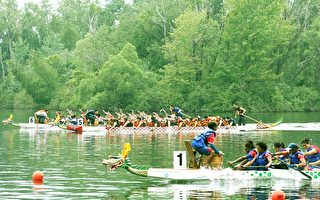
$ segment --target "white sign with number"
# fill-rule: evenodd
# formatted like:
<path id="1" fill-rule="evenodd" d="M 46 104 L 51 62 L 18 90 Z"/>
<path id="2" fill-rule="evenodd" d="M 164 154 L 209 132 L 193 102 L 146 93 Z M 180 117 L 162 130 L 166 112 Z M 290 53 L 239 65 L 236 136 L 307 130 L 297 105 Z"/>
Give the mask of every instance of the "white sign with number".
<path id="1" fill-rule="evenodd" d="M 187 164 L 186 159 L 186 151 L 174 151 L 174 155 L 172 156 L 174 156 L 173 163 L 174 169 L 186 169 Z"/>
<path id="2" fill-rule="evenodd" d="M 82 118 L 78 118 L 77 120 L 77 124 L 78 126 L 82 126 L 83 124 L 83 119 Z"/>
<path id="3" fill-rule="evenodd" d="M 34 124 L 35 122 L 34 117 L 29 117 L 29 123 Z"/>

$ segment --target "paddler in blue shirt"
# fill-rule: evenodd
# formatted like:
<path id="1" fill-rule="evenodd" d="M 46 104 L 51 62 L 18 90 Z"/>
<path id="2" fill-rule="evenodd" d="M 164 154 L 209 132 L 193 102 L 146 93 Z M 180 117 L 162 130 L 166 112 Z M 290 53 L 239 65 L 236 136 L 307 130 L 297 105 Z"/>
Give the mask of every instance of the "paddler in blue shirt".
<path id="1" fill-rule="evenodd" d="M 302 146 L 307 150 L 304 153 L 305 158 L 306 158 L 310 166 L 311 164 L 311 169 L 316 168 L 320 168 L 320 148 L 318 146 L 314 145 L 311 144 L 311 139 L 306 138 L 301 142 Z M 319 164 L 316 164 L 317 163 Z"/>
<path id="2" fill-rule="evenodd" d="M 263 142 L 259 142 L 256 144 L 256 148 L 258 152 L 258 155 L 252 160 L 246 163 L 243 167 L 248 170 L 266 170 L 271 166 L 272 162 L 272 156 L 268 149 L 267 145 Z M 260 167 L 262 168 L 259 168 Z"/>
<path id="3" fill-rule="evenodd" d="M 175 115 L 180 117 L 183 118 L 183 114 L 181 109 L 179 107 L 175 107 L 172 105 L 170 105 L 170 111 L 172 114 L 176 114 Z"/>
<path id="4" fill-rule="evenodd" d="M 306 160 L 303 154 L 299 149 L 299 147 L 298 145 L 294 143 L 290 143 L 288 147 L 289 152 L 290 164 L 297 167 L 299 170 L 303 170 L 305 169 L 307 164 L 306 165 Z"/>
<path id="5" fill-rule="evenodd" d="M 288 162 L 287 160 L 289 159 L 289 155 L 287 153 L 286 155 L 287 149 L 285 147 L 284 143 L 280 142 L 275 142 L 277 143 L 274 143 L 273 147 L 275 151 L 276 152 L 271 154 L 275 159 L 274 164 L 279 164 L 279 162 L 285 161 L 283 162 Z"/>
<path id="6" fill-rule="evenodd" d="M 228 161 L 228 164 L 232 166 L 233 168 L 233 164 L 240 162 L 241 163 L 237 164 L 234 168 L 238 170 L 244 169 L 241 167 L 248 162 L 251 161 L 257 156 L 258 152 L 254 145 L 253 141 L 249 140 L 244 144 L 245 151 L 247 154 L 236 159 L 237 160 L 232 161 Z"/>
<path id="7" fill-rule="evenodd" d="M 213 145 L 216 136 L 217 124 L 214 122 L 209 122 L 208 125 L 208 129 L 204 130 L 201 134 L 195 137 L 192 142 L 192 147 L 198 152 L 203 155 L 209 156 L 207 158 L 207 162 L 209 166 L 210 164 L 213 159 L 214 155 L 224 155 L 224 153 L 217 148 L 216 148 L 214 144 Z"/>

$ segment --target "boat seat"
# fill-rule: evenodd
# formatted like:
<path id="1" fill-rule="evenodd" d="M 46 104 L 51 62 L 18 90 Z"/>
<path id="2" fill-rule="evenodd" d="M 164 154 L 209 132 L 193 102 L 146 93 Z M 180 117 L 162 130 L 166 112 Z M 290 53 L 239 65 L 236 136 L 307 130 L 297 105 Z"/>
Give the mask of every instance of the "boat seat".
<path id="1" fill-rule="evenodd" d="M 189 162 L 188 164 L 189 168 L 199 169 L 200 167 L 200 166 L 202 159 L 202 154 L 197 160 L 196 157 L 197 151 L 193 149 L 191 144 L 189 140 L 185 140 L 184 143 L 185 141 L 185 147 L 186 145 L 187 152 L 189 156 Z"/>

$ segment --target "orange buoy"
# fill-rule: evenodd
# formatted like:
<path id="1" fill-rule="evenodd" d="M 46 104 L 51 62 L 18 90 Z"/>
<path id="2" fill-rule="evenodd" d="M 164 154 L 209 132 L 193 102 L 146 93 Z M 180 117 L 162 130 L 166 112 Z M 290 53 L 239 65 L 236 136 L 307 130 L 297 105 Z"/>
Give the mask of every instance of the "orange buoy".
<path id="1" fill-rule="evenodd" d="M 285 200 L 285 193 L 283 191 L 279 190 L 276 190 L 272 192 L 271 196 L 271 200 Z"/>
<path id="2" fill-rule="evenodd" d="M 40 171 L 35 171 L 32 176 L 33 179 L 33 183 L 36 184 L 42 184 L 43 182 L 44 174 Z"/>

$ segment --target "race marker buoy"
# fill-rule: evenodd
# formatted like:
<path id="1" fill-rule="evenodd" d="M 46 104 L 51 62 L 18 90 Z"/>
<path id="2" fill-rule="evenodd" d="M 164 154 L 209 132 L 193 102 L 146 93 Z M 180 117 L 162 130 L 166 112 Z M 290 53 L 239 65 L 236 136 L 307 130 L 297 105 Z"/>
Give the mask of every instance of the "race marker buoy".
<path id="1" fill-rule="evenodd" d="M 271 200 L 285 200 L 285 193 L 283 191 L 279 190 L 276 190 L 272 192 L 271 196 Z"/>
<path id="2" fill-rule="evenodd" d="M 43 182 L 44 174 L 40 171 L 35 171 L 32 176 L 33 179 L 33 183 L 36 184 L 42 184 Z"/>

